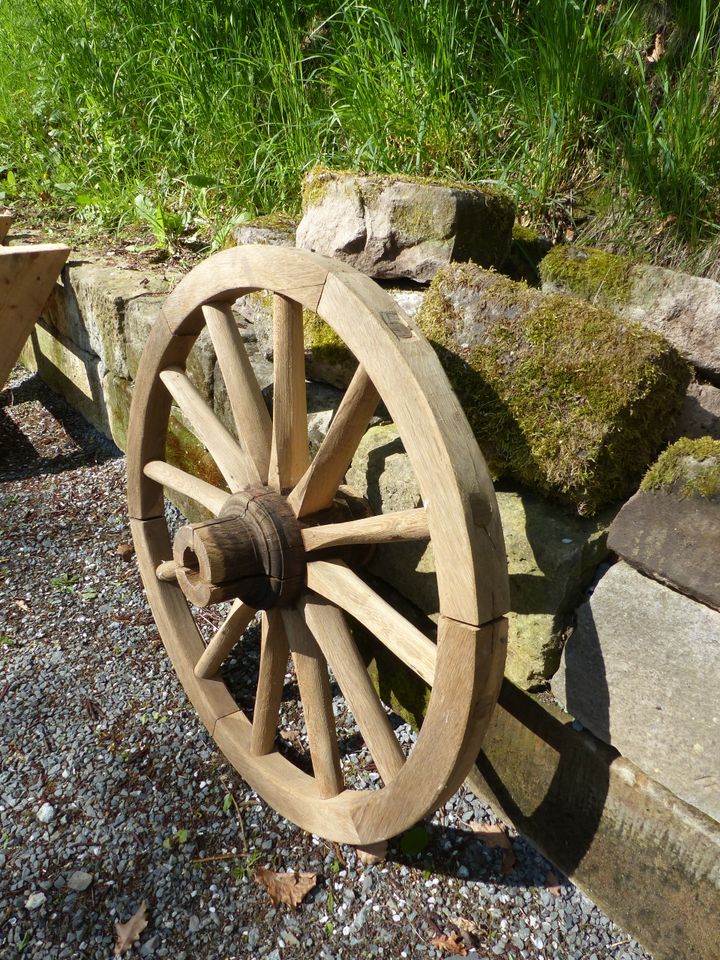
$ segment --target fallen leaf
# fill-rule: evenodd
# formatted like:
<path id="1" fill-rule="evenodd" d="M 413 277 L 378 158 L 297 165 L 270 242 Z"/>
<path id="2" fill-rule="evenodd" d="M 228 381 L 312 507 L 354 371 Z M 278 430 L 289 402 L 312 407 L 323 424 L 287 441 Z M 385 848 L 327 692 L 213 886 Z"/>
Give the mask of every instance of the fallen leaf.
<path id="1" fill-rule="evenodd" d="M 356 848 L 359 861 L 364 864 L 369 865 L 375 865 L 384 861 L 387 857 L 388 841 L 386 840 Z"/>
<path id="2" fill-rule="evenodd" d="M 30 608 L 24 600 L 20 599 L 16 599 L 14 602 L 15 605 L 24 611 L 29 612 Z"/>
<path id="3" fill-rule="evenodd" d="M 451 922 L 460 930 L 473 936 L 479 936 L 482 932 L 479 926 L 473 921 L 464 917 L 458 917 Z"/>
<path id="4" fill-rule="evenodd" d="M 504 827 L 497 825 L 491 825 L 475 821 L 471 821 L 470 826 L 473 831 L 478 834 L 486 846 L 503 850 L 502 856 L 501 873 L 505 875 L 511 873 L 515 866 L 517 861 L 510 839 Z"/>
<path id="5" fill-rule="evenodd" d="M 548 871 L 545 880 L 545 885 L 548 892 L 554 896 L 560 896 L 562 892 L 559 877 L 552 871 Z"/>
<path id="6" fill-rule="evenodd" d="M 114 956 L 119 956 L 130 949 L 140 938 L 140 934 L 148 925 L 146 901 L 143 901 L 140 906 L 130 919 L 125 924 L 115 923 L 116 937 L 116 942 L 114 952 Z"/>
<path id="7" fill-rule="evenodd" d="M 254 879 L 266 889 L 274 906 L 283 903 L 296 908 L 308 893 L 316 884 L 317 874 L 291 871 L 292 872 L 278 872 L 261 867 L 255 871 Z"/>
<path id="8" fill-rule="evenodd" d="M 464 956 L 468 956 L 468 950 L 459 938 L 457 934 L 453 934 L 448 937 L 443 935 L 436 937 L 431 940 L 432 945 L 453 955 Z"/>
<path id="9" fill-rule="evenodd" d="M 647 63 L 657 63 L 665 53 L 665 46 L 662 32 L 657 32 L 655 38 L 653 46 L 649 48 L 645 58 Z"/>
<path id="10" fill-rule="evenodd" d="M 116 553 L 124 560 L 129 563 L 135 551 L 132 543 L 122 543 L 117 546 Z"/>

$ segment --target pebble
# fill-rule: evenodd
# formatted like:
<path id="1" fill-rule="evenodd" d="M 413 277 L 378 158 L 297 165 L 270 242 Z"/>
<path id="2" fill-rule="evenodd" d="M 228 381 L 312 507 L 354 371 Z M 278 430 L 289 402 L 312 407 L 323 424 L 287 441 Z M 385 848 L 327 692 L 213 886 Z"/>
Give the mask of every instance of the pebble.
<path id="1" fill-rule="evenodd" d="M 67 885 L 71 890 L 79 892 L 86 891 L 93 881 L 93 875 L 83 871 L 76 871 L 68 878 Z"/>
<path id="2" fill-rule="evenodd" d="M 25 902 L 25 907 L 29 910 L 35 910 L 43 906 L 46 902 L 47 898 L 45 893 L 39 892 L 30 895 Z"/>
<path id="3" fill-rule="evenodd" d="M 42 804 L 42 805 L 37 812 L 36 817 L 42 824 L 48 824 L 53 821 L 56 815 L 56 810 L 52 805 L 46 802 Z"/>

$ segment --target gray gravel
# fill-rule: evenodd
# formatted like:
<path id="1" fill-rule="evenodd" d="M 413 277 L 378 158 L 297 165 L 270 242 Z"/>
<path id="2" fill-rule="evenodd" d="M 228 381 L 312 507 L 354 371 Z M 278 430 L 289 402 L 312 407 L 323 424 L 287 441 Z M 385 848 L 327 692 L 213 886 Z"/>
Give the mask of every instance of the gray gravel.
<path id="1" fill-rule="evenodd" d="M 115 551 L 130 540 L 124 498 L 124 458 L 34 378 L 19 371 L 0 405 L 0 664 L 0 958 L 110 958 L 116 921 L 125 922 L 145 899 L 150 921 L 129 956 L 167 958 L 264 958 L 448 957 L 430 942 L 441 934 L 457 934 L 473 957 L 652 960 L 647 954 L 568 881 L 559 877 L 559 894 L 552 893 L 551 865 L 514 834 L 515 869 L 503 875 L 501 851 L 486 848 L 470 828 L 471 821 L 495 822 L 490 810 L 464 789 L 417 832 L 391 843 L 388 861 L 374 867 L 361 864 L 352 848 L 332 845 L 289 824 L 257 798 L 219 754 L 189 706 L 167 660 L 143 594 L 133 557 L 126 561 Z M 317 886 L 296 911 L 274 907 L 252 876 L 257 866 L 318 873 Z M 349 777 L 364 764 L 349 720 L 343 758 Z M 344 705 L 338 695 L 333 706 L 343 725 Z M 400 738 L 410 740 L 413 733 L 398 720 Z M 421 852 L 412 852 L 412 840 L 428 843 Z M 294 720 L 292 701 L 286 706 L 286 723 Z"/>

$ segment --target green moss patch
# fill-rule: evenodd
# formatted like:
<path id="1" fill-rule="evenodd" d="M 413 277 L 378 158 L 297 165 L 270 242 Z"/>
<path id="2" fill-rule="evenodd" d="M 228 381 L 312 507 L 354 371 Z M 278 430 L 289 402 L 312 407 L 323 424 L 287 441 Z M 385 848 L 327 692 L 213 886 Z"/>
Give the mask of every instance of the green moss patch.
<path id="1" fill-rule="evenodd" d="M 560 287 L 594 303 L 604 304 L 623 303 L 627 301 L 632 289 L 632 270 L 635 265 L 631 259 L 594 248 L 558 245 L 545 256 L 540 267 L 540 272 L 543 283 Z"/>
<path id="2" fill-rule="evenodd" d="M 682 438 L 672 445 L 664 452 L 647 472 L 641 484 L 641 489 L 645 491 L 663 491 L 681 498 L 698 497 L 720 501 L 720 441 L 707 437 L 697 439 Z"/>
<path id="3" fill-rule="evenodd" d="M 664 427 L 680 407 L 690 378 L 690 368 L 666 340 L 635 322 L 622 320 L 608 311 L 562 295 L 545 295 L 469 263 L 443 268 L 432 283 L 417 321 L 435 348 L 495 475 L 509 475 L 543 494 L 572 505 L 580 514 L 591 514 L 626 494 L 661 446 Z"/>

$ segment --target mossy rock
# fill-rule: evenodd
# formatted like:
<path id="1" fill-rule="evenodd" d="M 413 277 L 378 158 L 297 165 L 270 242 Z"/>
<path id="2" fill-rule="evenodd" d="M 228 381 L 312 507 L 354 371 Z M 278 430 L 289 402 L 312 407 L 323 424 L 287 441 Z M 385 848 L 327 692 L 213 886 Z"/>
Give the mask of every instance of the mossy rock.
<path id="1" fill-rule="evenodd" d="M 526 282 L 532 286 L 541 286 L 541 277 L 539 267 L 541 262 L 552 248 L 551 242 L 530 228 L 522 226 L 516 223 L 513 227 L 511 244 L 508 256 L 502 267 L 502 272 L 514 280 Z"/>
<path id="2" fill-rule="evenodd" d="M 690 377 L 690 367 L 663 337 L 605 310 L 560 294 L 546 295 L 470 264 L 446 266 L 433 281 L 416 320 L 436 350 L 495 475 L 507 475 L 552 498 L 571 504 L 579 513 L 589 515 L 627 494 L 660 448 L 666 423 L 679 411 Z"/>
<path id="3" fill-rule="evenodd" d="M 542 260 L 540 271 L 544 289 L 549 292 L 561 292 L 568 291 L 595 304 L 610 305 L 627 302 L 632 292 L 634 261 L 627 257 L 616 255 L 596 248 L 566 245 L 556 245 Z"/>
<path id="4" fill-rule="evenodd" d="M 639 489 L 648 492 L 662 492 L 671 494 L 682 499 L 694 497 L 720 502 L 720 441 L 709 437 L 693 439 L 682 438 L 665 450 L 645 475 Z"/>

